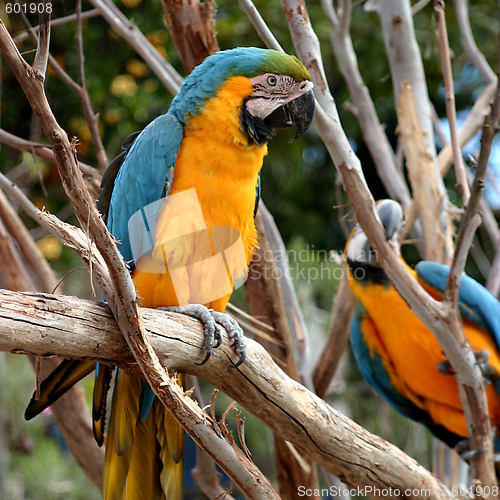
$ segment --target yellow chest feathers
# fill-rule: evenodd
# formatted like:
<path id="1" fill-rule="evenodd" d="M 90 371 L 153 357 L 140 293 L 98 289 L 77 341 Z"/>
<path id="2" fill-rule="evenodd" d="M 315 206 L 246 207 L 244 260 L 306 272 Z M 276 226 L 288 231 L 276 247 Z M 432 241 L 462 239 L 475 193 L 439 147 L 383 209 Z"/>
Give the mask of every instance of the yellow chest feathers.
<path id="1" fill-rule="evenodd" d="M 199 199 L 206 226 L 230 226 L 238 229 L 241 233 L 248 261 L 257 242 L 253 216 L 258 176 L 264 157 L 267 153 L 267 144 L 258 146 L 248 141 L 248 137 L 241 132 L 241 108 L 244 101 L 253 91 L 252 84 L 247 77 L 235 77 L 228 80 L 220 89 L 217 96 L 207 101 L 202 113 L 189 119 L 185 130 L 185 134 L 177 159 L 171 195 L 194 188 Z"/>

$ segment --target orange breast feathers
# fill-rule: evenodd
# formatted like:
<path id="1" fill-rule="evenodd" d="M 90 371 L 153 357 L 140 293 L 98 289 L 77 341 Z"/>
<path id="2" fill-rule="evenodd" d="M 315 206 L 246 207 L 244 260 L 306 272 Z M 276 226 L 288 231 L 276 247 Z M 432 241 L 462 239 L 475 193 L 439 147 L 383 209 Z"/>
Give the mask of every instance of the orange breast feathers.
<path id="1" fill-rule="evenodd" d="M 216 97 L 207 101 L 202 113 L 189 119 L 176 163 L 172 188 L 156 222 L 154 248 L 151 255 L 142 257 L 137 263 L 133 275 L 134 283 L 144 306 L 153 307 L 201 303 L 220 311 L 225 309 L 235 281 L 240 282 L 245 278 L 247 267 L 258 244 L 253 215 L 258 177 L 268 146 L 248 143 L 248 138 L 240 131 L 240 115 L 243 102 L 254 90 L 248 78 L 238 76 L 230 79 L 222 86 Z"/>
<path id="2" fill-rule="evenodd" d="M 392 285 L 368 283 L 364 284 L 354 280 L 351 273 L 349 284 L 357 299 L 362 303 L 373 323 L 374 329 L 368 333 L 377 338 L 364 338 L 367 345 L 382 345 L 392 366 L 385 368 L 403 382 L 412 394 L 411 401 L 420 401 L 419 406 L 426 409 L 435 423 L 441 424 L 458 435 L 467 436 L 467 429 L 455 377 L 442 374 L 437 368 L 438 363 L 446 358 L 433 334 L 427 328 L 413 313 Z M 463 319 L 464 332 L 474 350 L 488 349 L 490 356 L 488 360 L 496 370 L 500 370 L 500 355 L 490 335 L 477 325 Z M 487 390 L 490 413 L 493 425 L 500 425 L 500 400 L 492 385 L 488 385 Z M 439 301 L 443 298 L 426 287 L 426 291 Z M 416 278 L 416 272 L 408 267 L 409 272 Z"/>

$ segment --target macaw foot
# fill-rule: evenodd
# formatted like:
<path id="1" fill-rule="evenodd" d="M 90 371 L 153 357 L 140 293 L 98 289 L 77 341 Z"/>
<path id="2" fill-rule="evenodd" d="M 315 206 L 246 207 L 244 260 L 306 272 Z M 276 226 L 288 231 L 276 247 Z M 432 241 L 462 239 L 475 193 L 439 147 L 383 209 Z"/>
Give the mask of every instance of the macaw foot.
<path id="1" fill-rule="evenodd" d="M 474 350 L 473 353 L 476 359 L 477 366 L 479 366 L 484 377 L 488 380 L 497 373 L 493 366 L 489 363 L 487 361 L 490 355 L 489 350 Z M 449 361 L 446 359 L 437 364 L 437 368 L 440 373 L 447 375 L 454 375 L 455 373 Z"/>
<path id="2" fill-rule="evenodd" d="M 212 353 L 212 351 L 220 346 L 222 342 L 222 336 L 218 324 L 225 328 L 229 336 L 233 341 L 232 347 L 234 347 L 236 352 L 240 357 L 234 367 L 238 367 L 244 361 L 246 353 L 246 348 L 243 331 L 235 319 L 224 313 L 217 312 L 202 305 L 196 304 L 192 304 L 184 306 L 161 307 L 158 309 L 183 314 L 195 318 L 201 321 L 204 327 L 205 339 L 204 350 L 206 355 L 203 361 L 196 364 L 201 365 L 206 364 Z"/>
<path id="3" fill-rule="evenodd" d="M 480 455 L 487 453 L 490 450 L 487 448 L 480 450 L 470 450 L 469 443 L 468 439 L 463 439 L 455 445 L 454 449 L 464 461 L 468 462 L 472 459 Z"/>

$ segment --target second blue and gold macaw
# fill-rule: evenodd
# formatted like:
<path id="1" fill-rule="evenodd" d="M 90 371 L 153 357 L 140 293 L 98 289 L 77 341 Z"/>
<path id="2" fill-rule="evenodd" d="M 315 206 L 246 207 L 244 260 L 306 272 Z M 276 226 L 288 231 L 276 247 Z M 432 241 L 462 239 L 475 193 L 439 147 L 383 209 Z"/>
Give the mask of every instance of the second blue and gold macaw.
<path id="1" fill-rule="evenodd" d="M 356 312 L 351 324 L 350 339 L 354 355 L 365 381 L 394 408 L 404 415 L 425 425 L 437 437 L 453 448 L 467 437 L 466 423 L 455 377 L 450 375 L 450 367 L 435 337 L 413 313 L 387 277 L 361 228 L 357 226 L 353 231 L 346 245 L 346 259 L 349 285 L 357 300 Z M 464 332 L 471 346 L 488 377 L 486 389 L 492 426 L 500 427 L 500 303 L 482 286 L 470 277 L 464 275 L 461 280 L 459 302 Z M 450 267 L 432 262 L 421 261 L 414 270 L 407 266 L 408 270 L 434 299 L 441 301 Z M 399 236 L 403 227 L 403 217 L 401 207 L 393 200 L 382 200 L 376 206 L 388 240 L 399 252 Z"/>
<path id="2" fill-rule="evenodd" d="M 296 126 L 295 139 L 304 134 L 314 118 L 314 100 L 310 75 L 297 58 L 271 50 L 241 48 L 217 53 L 209 57 L 186 78 L 168 113 L 157 118 L 139 134 L 134 134 L 124 144 L 125 151 L 111 163 L 104 175 L 98 205 L 126 261 L 130 263 L 137 292 L 143 306 L 153 308 L 174 306 L 177 310 L 201 319 L 205 327 L 205 362 L 220 342 L 220 335 L 216 322 L 224 325 L 234 340 L 235 350 L 241 363 L 245 355 L 241 329 L 223 314 L 231 294 L 232 286 L 224 288 L 220 282 L 234 283 L 246 269 L 258 244 L 254 218 L 259 189 L 259 174 L 267 148 L 267 142 L 276 128 Z M 184 433 L 170 413 L 157 401 L 148 385 L 122 371 L 101 365 L 96 371 L 93 406 L 94 434 L 98 443 L 103 444 L 106 418 L 106 395 L 113 380 L 113 398 L 106 444 L 104 479 L 104 500 L 148 500 L 157 499 L 180 500 L 182 496 Z M 26 411 L 26 419 L 32 419 L 96 366 L 91 361 L 66 361 L 42 384 L 40 401 L 32 400 Z M 216 228 L 221 235 L 220 227 L 233 236 L 242 252 L 224 252 L 225 260 L 218 259 L 223 271 L 214 281 L 211 265 L 221 254 L 215 236 Z M 144 218 L 145 233 L 132 233 L 131 221 L 136 213 Z M 146 213 L 154 206 L 158 213 L 153 226 Z M 143 250 L 138 260 L 133 248 Z"/>

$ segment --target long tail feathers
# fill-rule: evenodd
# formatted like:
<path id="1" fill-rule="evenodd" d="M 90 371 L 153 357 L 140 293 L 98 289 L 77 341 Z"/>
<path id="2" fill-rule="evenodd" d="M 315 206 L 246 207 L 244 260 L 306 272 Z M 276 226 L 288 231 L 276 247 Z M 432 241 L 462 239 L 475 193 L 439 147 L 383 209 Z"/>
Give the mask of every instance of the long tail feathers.
<path id="1" fill-rule="evenodd" d="M 160 481 L 161 463 L 159 456 L 159 446 L 156 436 L 156 427 L 153 412 L 150 413 L 145 421 L 138 420 L 135 432 L 134 444 L 132 450 L 132 458 L 129 470 L 127 476 L 125 494 L 121 497 L 129 500 L 162 500 L 163 492 Z"/>
<path id="2" fill-rule="evenodd" d="M 107 438 L 107 444 L 105 454 L 103 500 L 121 500 L 123 496 L 126 484 L 127 475 L 130 468 L 132 457 L 132 448 L 127 454 L 120 456 L 116 453 L 115 442 L 115 433 L 114 416 L 116 412 L 122 410 L 116 405 L 116 400 L 113 394 L 110 422 Z"/>
<path id="3" fill-rule="evenodd" d="M 93 431 L 94 437 L 99 446 L 102 446 L 104 440 L 104 436 L 107 413 L 107 396 L 112 378 L 114 369 L 108 366 L 104 365 L 98 363 L 96 367 L 96 373 L 94 386 L 92 414 L 93 426 Z"/>
<path id="4" fill-rule="evenodd" d="M 36 400 L 34 393 L 25 411 L 25 419 L 30 420 L 39 414 L 63 395 L 74 385 L 95 369 L 95 361 L 85 361 L 63 360 L 53 372 L 41 383 L 40 390 L 40 399 Z"/>
<path id="5" fill-rule="evenodd" d="M 163 467 L 160 478 L 162 486 L 168 500 L 182 500 L 183 496 L 183 484 L 185 439 L 184 432 L 181 426 L 162 404 L 157 399 L 153 407 L 156 419 L 158 441 L 160 445 L 160 456 Z M 179 375 L 179 384 L 183 384 L 184 375 Z"/>
<path id="6" fill-rule="evenodd" d="M 120 456 L 126 455 L 133 444 L 136 426 L 138 425 L 139 409 L 139 402 L 141 390 L 140 380 L 127 374 L 122 370 L 118 370 L 113 393 L 113 401 L 116 402 L 116 406 L 119 411 L 116 411 L 112 418 L 115 429 L 115 443 L 116 453 Z"/>
<path id="7" fill-rule="evenodd" d="M 119 369 L 115 381 L 105 458 L 104 481 L 104 500 L 141 500 L 145 499 L 162 500 L 182 500 L 183 490 L 184 436 L 182 428 L 160 402 L 156 400 L 146 419 L 142 421 L 139 410 L 139 404 L 141 389 L 141 382 Z"/>

